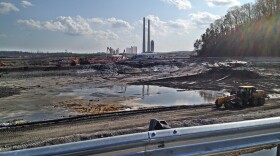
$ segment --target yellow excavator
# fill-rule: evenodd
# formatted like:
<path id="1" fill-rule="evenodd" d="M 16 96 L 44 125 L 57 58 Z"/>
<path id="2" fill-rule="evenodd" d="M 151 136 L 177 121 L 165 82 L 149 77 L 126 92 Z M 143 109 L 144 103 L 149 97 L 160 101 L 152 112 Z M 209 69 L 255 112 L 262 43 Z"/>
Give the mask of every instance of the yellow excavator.
<path id="1" fill-rule="evenodd" d="M 256 106 L 260 106 L 265 104 L 265 99 L 268 98 L 269 98 L 265 91 L 263 90 L 257 90 L 255 86 L 239 86 L 237 91 L 235 91 L 231 92 L 231 95 L 229 96 L 218 97 L 215 102 L 216 107 L 219 108 L 223 106 L 227 109 L 232 109 L 236 107 Z"/>

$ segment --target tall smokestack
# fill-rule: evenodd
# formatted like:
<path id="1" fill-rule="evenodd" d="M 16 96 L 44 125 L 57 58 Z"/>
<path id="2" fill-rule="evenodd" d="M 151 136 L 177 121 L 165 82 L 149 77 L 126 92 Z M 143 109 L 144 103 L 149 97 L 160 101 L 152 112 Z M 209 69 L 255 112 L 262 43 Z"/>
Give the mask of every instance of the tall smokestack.
<path id="1" fill-rule="evenodd" d="M 145 47 L 146 49 L 145 42 L 145 16 L 143 19 L 143 53 L 145 53 Z"/>
<path id="2" fill-rule="evenodd" d="M 151 44 L 151 52 L 154 52 L 154 41 L 152 39 Z"/>
<path id="3" fill-rule="evenodd" d="M 152 51 L 151 50 L 151 46 L 150 37 L 150 19 L 148 19 L 148 42 L 147 40 L 148 44 L 148 52 Z"/>

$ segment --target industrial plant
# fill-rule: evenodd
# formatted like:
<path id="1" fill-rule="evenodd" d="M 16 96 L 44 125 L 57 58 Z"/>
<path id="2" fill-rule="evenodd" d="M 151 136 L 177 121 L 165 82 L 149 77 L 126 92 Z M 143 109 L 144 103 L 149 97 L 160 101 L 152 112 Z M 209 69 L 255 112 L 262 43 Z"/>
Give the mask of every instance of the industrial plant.
<path id="1" fill-rule="evenodd" d="M 143 44 L 142 42 L 143 47 L 142 52 L 145 53 L 153 53 L 154 51 L 154 43 L 153 39 L 151 42 L 150 28 L 151 22 L 149 18 L 148 21 L 148 34 L 147 47 L 147 51 L 146 48 L 146 43 L 145 45 L 146 39 L 146 20 L 144 16 L 143 21 Z"/>
<path id="2" fill-rule="evenodd" d="M 155 42 L 152 40 L 151 42 L 151 34 L 150 29 L 151 21 L 152 20 L 148 19 L 148 33 L 147 46 L 147 50 L 146 47 L 146 19 L 144 16 L 143 21 L 143 36 L 142 49 L 142 53 L 137 55 L 136 59 L 159 59 L 163 57 L 154 51 L 155 49 Z"/>
<path id="3" fill-rule="evenodd" d="M 119 58 L 116 60 L 125 60 L 128 58 L 132 58 L 140 60 L 145 59 L 159 59 L 163 58 L 162 56 L 155 52 L 155 44 L 154 40 L 151 40 L 151 21 L 152 20 L 148 19 L 148 24 L 147 29 L 148 27 L 147 38 L 147 48 L 146 45 L 146 19 L 147 18 L 143 17 L 143 34 L 142 49 L 142 53 L 138 54 L 137 51 L 137 46 L 130 46 L 123 50 L 123 53 L 120 53 L 118 48 L 115 50 L 111 48 L 107 47 L 107 53 L 111 54 L 110 55 L 110 57 Z"/>

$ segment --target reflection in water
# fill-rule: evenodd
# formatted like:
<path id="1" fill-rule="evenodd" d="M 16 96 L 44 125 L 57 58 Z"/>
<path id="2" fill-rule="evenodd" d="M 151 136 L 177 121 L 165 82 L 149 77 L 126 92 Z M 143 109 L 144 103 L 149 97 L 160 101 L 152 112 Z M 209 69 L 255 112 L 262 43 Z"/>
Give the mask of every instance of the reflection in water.
<path id="1" fill-rule="evenodd" d="M 208 103 L 213 103 L 218 96 L 221 96 L 226 93 L 223 91 L 198 90 L 179 90 L 174 88 L 162 87 L 150 85 L 118 85 L 108 86 L 101 88 L 97 88 L 93 85 L 87 84 L 86 86 L 82 86 L 78 89 L 73 89 L 73 92 L 70 92 L 69 95 L 79 96 L 90 99 L 98 98 L 113 97 L 139 97 L 138 102 L 144 104 L 152 104 L 165 106 L 180 105 L 196 105 Z M 68 93 L 62 93 L 65 97 Z"/>
<path id="2" fill-rule="evenodd" d="M 142 91 L 142 99 L 144 99 L 145 95 L 145 86 L 143 84 Z"/>
<path id="3" fill-rule="evenodd" d="M 213 103 L 218 96 L 223 96 L 224 92 L 220 91 L 198 90 L 187 91 L 182 91 L 178 92 L 177 89 L 164 87 L 144 85 L 142 85 L 142 99 L 137 101 L 144 104 L 154 104 L 166 106 L 177 105 L 191 105 L 196 104 Z M 138 86 L 129 86 L 128 89 L 131 92 L 137 91 Z"/>
<path id="4" fill-rule="evenodd" d="M 199 95 L 204 98 L 205 101 L 209 102 L 216 101 L 214 100 L 218 97 L 217 92 L 209 91 L 204 91 L 200 90 L 199 92 L 198 90 Z"/>
<path id="5" fill-rule="evenodd" d="M 145 97 L 145 95 L 149 96 L 150 94 L 149 89 L 149 85 L 147 85 L 147 86 L 146 95 L 145 93 L 145 85 L 142 85 L 142 99 L 146 98 Z"/>
<path id="6" fill-rule="evenodd" d="M 149 92 L 149 84 L 147 87 L 147 95 L 149 96 L 150 95 Z"/>

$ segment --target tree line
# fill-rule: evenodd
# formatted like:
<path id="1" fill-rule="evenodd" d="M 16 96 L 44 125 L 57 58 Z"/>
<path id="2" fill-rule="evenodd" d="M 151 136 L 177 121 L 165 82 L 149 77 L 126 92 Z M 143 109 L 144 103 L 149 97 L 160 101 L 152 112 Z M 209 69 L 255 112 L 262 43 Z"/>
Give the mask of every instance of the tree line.
<path id="1" fill-rule="evenodd" d="M 278 43 L 280 40 L 280 0 L 258 0 L 254 3 L 248 3 L 241 6 L 236 6 L 232 7 L 227 11 L 226 15 L 216 20 L 207 28 L 205 33 L 201 35 L 201 38 L 196 40 L 194 44 L 194 48 L 199 56 L 280 56 L 280 43 Z"/>
<path id="2" fill-rule="evenodd" d="M 91 53 L 81 53 L 63 52 L 33 52 L 15 51 L 0 51 L 0 58 L 20 57 L 102 57 L 106 56 L 106 54 L 105 52 Z"/>

